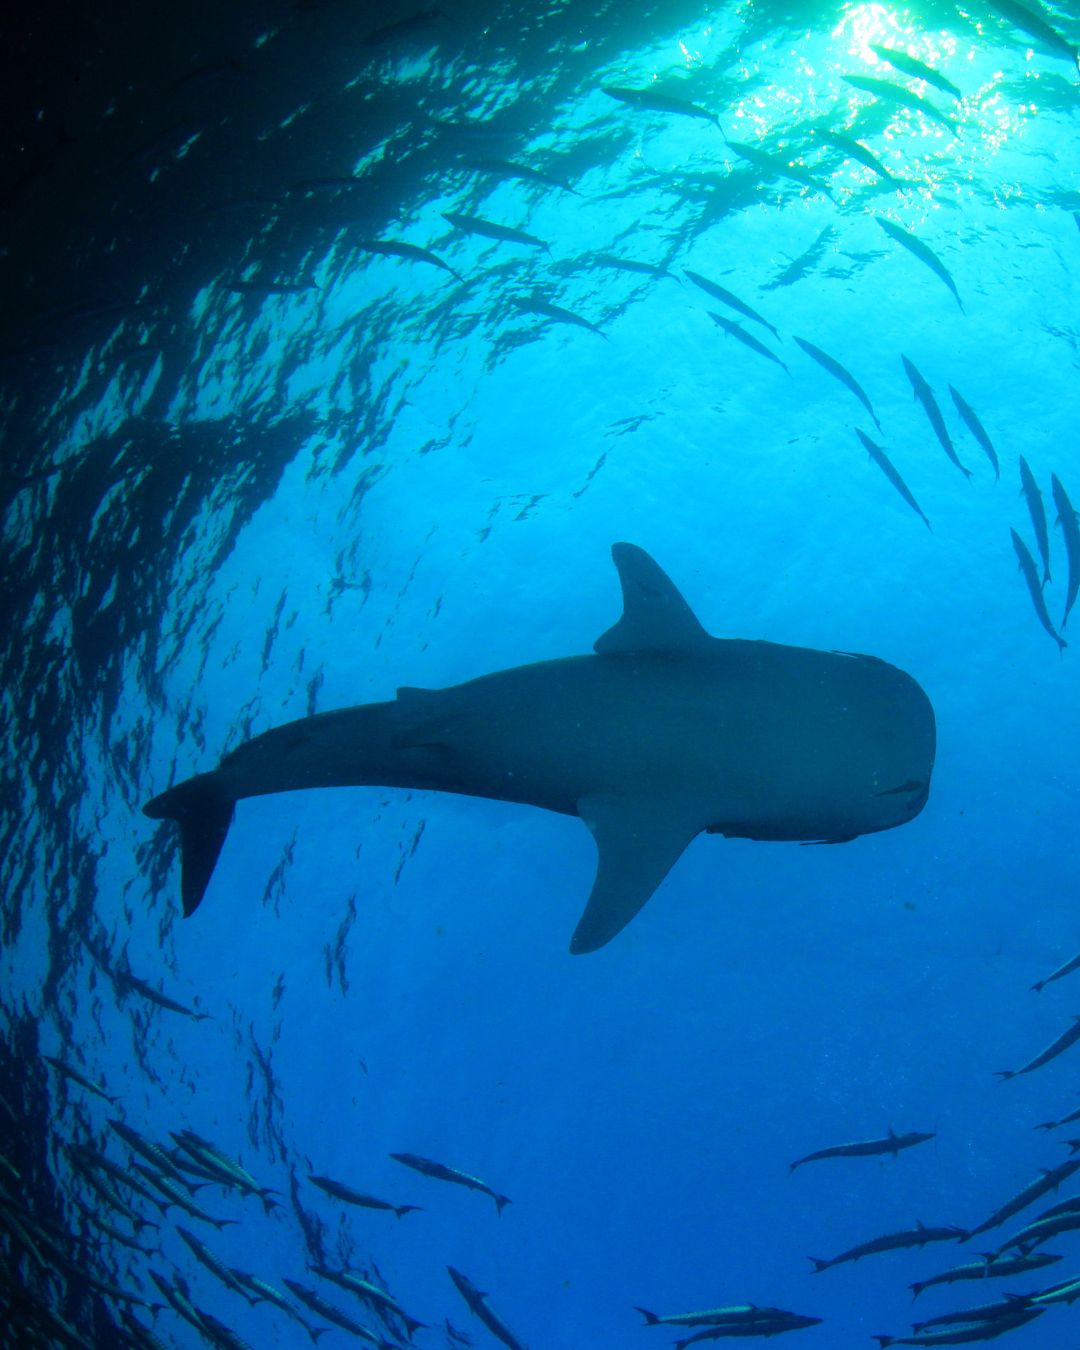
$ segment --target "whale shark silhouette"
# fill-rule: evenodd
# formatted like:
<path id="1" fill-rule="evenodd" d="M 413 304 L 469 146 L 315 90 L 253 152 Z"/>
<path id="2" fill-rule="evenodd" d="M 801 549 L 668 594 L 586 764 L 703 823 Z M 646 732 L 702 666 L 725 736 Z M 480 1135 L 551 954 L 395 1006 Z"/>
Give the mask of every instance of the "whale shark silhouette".
<path id="1" fill-rule="evenodd" d="M 611 550 L 622 588 L 625 612 L 589 654 L 524 665 L 439 690 L 400 688 L 395 699 L 306 717 L 256 736 L 227 755 L 216 769 L 175 785 L 142 808 L 149 818 L 175 820 L 181 828 L 183 913 L 190 915 L 203 899 L 239 799 L 299 789 L 373 785 L 437 790 L 529 804 L 582 818 L 597 842 L 598 864 L 592 891 L 569 947 L 572 954 L 593 951 L 608 943 L 641 909 L 693 838 L 702 832 L 756 840 L 838 843 L 905 823 L 920 813 L 927 800 L 935 753 L 935 719 L 929 699 L 912 677 L 876 657 L 709 636 L 670 579 L 644 550 L 619 542 Z"/>

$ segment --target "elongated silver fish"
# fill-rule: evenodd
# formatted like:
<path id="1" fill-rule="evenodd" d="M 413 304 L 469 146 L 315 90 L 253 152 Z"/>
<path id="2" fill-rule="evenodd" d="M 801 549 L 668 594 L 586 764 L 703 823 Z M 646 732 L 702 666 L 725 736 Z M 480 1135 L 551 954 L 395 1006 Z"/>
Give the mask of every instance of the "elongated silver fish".
<path id="1" fill-rule="evenodd" d="M 490 1332 L 510 1350 L 526 1350 L 523 1344 L 487 1302 L 487 1294 L 480 1290 L 463 1274 L 452 1267 L 448 1267 L 448 1273 L 470 1310 L 487 1328 Z"/>
<path id="2" fill-rule="evenodd" d="M 858 427 L 856 433 L 872 459 L 903 499 L 922 520 L 933 534 L 932 525 L 901 476 L 889 459 L 882 447 L 877 444 Z"/>
<path id="3" fill-rule="evenodd" d="M 1066 60 L 1075 68 L 1078 62 L 1077 52 L 1067 40 L 1053 27 L 1040 11 L 1038 0 L 1029 0 L 1025 5 L 1018 0 L 988 0 L 989 5 L 1021 31 L 1043 43 L 1049 51 Z"/>
<path id="4" fill-rule="evenodd" d="M 988 434 L 974 410 L 953 385 L 949 383 L 948 388 L 954 404 L 962 419 L 986 455 L 994 469 L 996 479 L 1000 479 L 1000 466 L 997 454 Z"/>
<path id="5" fill-rule="evenodd" d="M 497 1192 L 477 1177 L 441 1163 L 412 1153 L 390 1153 L 391 1158 L 427 1177 L 448 1182 L 481 1192 L 492 1198 L 500 1215 L 507 1204 L 511 1203 L 510 1198 Z"/>
<path id="6" fill-rule="evenodd" d="M 1015 530 L 1010 530 L 1013 544 L 1021 571 L 1027 585 L 1036 614 L 1042 626 L 1058 645 L 1059 650 L 1063 650 L 1067 645 L 1065 639 L 1056 631 L 1050 618 L 1035 562 L 1029 550 Z M 1029 1068 L 1039 1067 L 1038 1063 L 1034 1063 L 1016 1073 L 1026 1072 Z M 1010 1073 L 1003 1076 L 1015 1076 Z"/>
<path id="7" fill-rule="evenodd" d="M 875 219 L 881 228 L 895 241 L 905 248 L 941 279 L 951 292 L 959 308 L 963 312 L 963 304 L 952 276 L 935 252 L 916 236 L 883 216 L 876 216 Z"/>
<path id="8" fill-rule="evenodd" d="M 868 395 L 853 375 L 840 362 L 818 347 L 803 338 L 794 335 L 793 340 L 802 350 L 855 395 L 870 414 L 879 432 L 881 431 L 880 423 Z"/>
<path id="9" fill-rule="evenodd" d="M 699 106 L 682 98 L 664 93 L 651 87 L 641 89 L 617 86 L 602 86 L 603 92 L 612 98 L 625 104 L 649 111 L 674 114 L 711 122 L 719 128 L 720 124 L 718 116 Z"/>
<path id="10" fill-rule="evenodd" d="M 1005 1080 L 1028 1073 L 1045 1065 L 1068 1049 L 1080 1039 L 1080 1014 L 1074 1017 L 1072 1025 L 1039 1054 L 1018 1070 L 997 1071 L 996 1075 Z"/>
<path id="11" fill-rule="evenodd" d="M 710 295 L 746 317 L 764 326 L 780 341 L 780 335 L 776 328 L 762 315 L 730 291 L 700 274 L 689 269 L 684 269 L 685 275 L 701 289 Z"/>
<path id="12" fill-rule="evenodd" d="M 781 367 L 784 371 L 790 375 L 790 371 L 786 364 L 773 352 L 753 335 L 736 322 L 709 310 L 709 316 L 714 323 L 751 350 L 764 357 Z"/>
<path id="13" fill-rule="evenodd" d="M 814 1266 L 814 1273 L 819 1273 L 831 1267 L 842 1263 L 859 1260 L 868 1255 L 923 1246 L 933 1242 L 954 1241 L 964 1236 L 964 1230 L 953 1225 L 928 1227 L 920 1223 L 915 1228 L 890 1234 L 864 1242 L 830 1259 L 809 1258 Z"/>
<path id="14" fill-rule="evenodd" d="M 800 1166 L 808 1162 L 828 1159 L 873 1156 L 878 1156 L 891 1153 L 894 1159 L 900 1151 L 930 1140 L 935 1137 L 934 1133 L 911 1132 L 898 1136 L 891 1129 L 886 1137 L 858 1142 L 841 1144 L 820 1149 L 796 1160 L 789 1165 L 789 1171 L 793 1172 Z"/>
<path id="15" fill-rule="evenodd" d="M 962 98 L 962 91 L 949 79 L 928 65 L 904 51 L 879 44 L 871 43 L 870 48 L 879 58 L 905 74 L 925 82 L 957 99 Z"/>
<path id="16" fill-rule="evenodd" d="M 923 408 L 939 442 L 950 460 L 967 478 L 971 478 L 971 473 L 960 460 L 950 437 L 942 414 L 931 387 L 908 356 L 902 355 L 902 362 L 912 387 L 914 397 Z"/>
<path id="17" fill-rule="evenodd" d="M 873 77 L 850 75 L 841 77 L 852 87 L 882 100 L 919 112 L 955 133 L 956 125 L 953 119 L 930 102 L 913 91 L 890 81 Z"/>
<path id="18" fill-rule="evenodd" d="M 1064 977 L 1080 968 L 1080 954 L 1078 954 L 1057 968 L 1048 976 L 1034 983 L 1031 987 L 1032 991 L 1039 992 L 1048 984 Z"/>
<path id="19" fill-rule="evenodd" d="M 311 1174 L 310 1180 L 327 1194 L 346 1203 L 362 1208 L 393 1212 L 399 1219 L 406 1213 L 419 1211 L 421 1207 L 413 1205 L 396 1205 L 388 1201 L 360 1192 L 341 1182 L 329 1177 Z"/>
<path id="20" fill-rule="evenodd" d="M 1044 586 L 1051 580 L 1049 534 L 1047 519 L 1043 497 L 1034 475 L 1025 457 L 1021 454 L 1019 461 L 1022 492 L 1028 507 L 1043 569 L 1042 582 Z"/>
<path id="21" fill-rule="evenodd" d="M 1052 474 L 1051 479 L 1053 499 L 1057 513 L 1057 522 L 1062 532 L 1065 545 L 1068 571 L 1067 593 L 1062 623 L 1064 629 L 1080 588 L 1080 519 L 1058 477 Z"/>
<path id="22" fill-rule="evenodd" d="M 478 217 L 458 212 L 442 212 L 444 218 L 457 229 L 499 242 L 515 243 L 540 248 L 550 253 L 550 246 L 546 241 L 521 229 L 506 226 Z"/>

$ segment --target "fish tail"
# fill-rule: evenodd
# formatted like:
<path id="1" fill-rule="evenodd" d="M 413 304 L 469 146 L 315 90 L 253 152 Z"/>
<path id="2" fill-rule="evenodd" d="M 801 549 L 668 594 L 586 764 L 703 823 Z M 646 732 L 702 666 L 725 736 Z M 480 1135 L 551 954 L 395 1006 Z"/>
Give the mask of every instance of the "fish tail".
<path id="1" fill-rule="evenodd" d="M 504 1195 L 497 1194 L 493 1194 L 493 1198 L 497 1207 L 497 1211 L 500 1217 L 505 1206 L 511 1203 L 510 1198 Z"/>
<path id="2" fill-rule="evenodd" d="M 314 1327 L 305 1323 L 304 1324 L 313 1343 L 317 1345 L 320 1337 L 328 1332 L 332 1328 L 320 1327 Z"/>
<path id="3" fill-rule="evenodd" d="M 181 833 L 182 882 L 181 887 L 184 916 L 190 916 L 202 900 L 230 826 L 235 803 L 225 790 L 217 773 L 211 772 L 188 779 L 154 798 L 143 807 L 143 813 L 151 819 L 169 819 L 179 823 Z"/>
<path id="4" fill-rule="evenodd" d="M 1041 992 L 1047 982 L 1044 980 L 1039 980 L 1030 987 L 1031 991 L 1036 992 Z"/>
<path id="5" fill-rule="evenodd" d="M 1015 1076 L 1016 1076 L 1017 1071 L 1007 1070 L 1005 1071 L 995 1071 L 994 1076 L 1000 1077 L 1003 1080 L 1008 1080 Z"/>
<path id="6" fill-rule="evenodd" d="M 645 1325 L 656 1325 L 660 1323 L 660 1319 L 658 1315 L 644 1308 L 635 1305 L 635 1311 L 639 1312 L 644 1319 Z"/>
<path id="7" fill-rule="evenodd" d="M 396 1217 L 399 1219 L 404 1215 L 410 1212 L 419 1212 L 423 1207 L 406 1204 L 393 1207 Z"/>
<path id="8" fill-rule="evenodd" d="M 894 1343 L 895 1337 L 888 1335 L 873 1335 L 872 1338 L 877 1341 L 882 1350 Z"/>
<path id="9" fill-rule="evenodd" d="M 1057 1127 L 1057 1122 L 1044 1122 L 1036 1125 L 1034 1128 L 1038 1130 L 1051 1130 Z"/>
<path id="10" fill-rule="evenodd" d="M 913 1302 L 919 1296 L 926 1286 L 924 1282 L 914 1282 L 909 1287 L 912 1291 L 912 1298 Z"/>
<path id="11" fill-rule="evenodd" d="M 808 1258 L 814 1266 L 814 1273 L 820 1273 L 826 1269 L 831 1265 L 831 1261 L 812 1257 Z"/>

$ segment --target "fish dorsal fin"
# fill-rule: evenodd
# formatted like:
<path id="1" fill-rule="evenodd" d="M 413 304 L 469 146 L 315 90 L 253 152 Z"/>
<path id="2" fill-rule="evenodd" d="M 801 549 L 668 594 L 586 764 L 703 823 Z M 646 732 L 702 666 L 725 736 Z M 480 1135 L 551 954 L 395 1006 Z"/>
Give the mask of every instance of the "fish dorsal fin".
<path id="1" fill-rule="evenodd" d="M 691 651 L 700 648 L 711 639 L 671 580 L 643 549 L 628 543 L 617 543 L 612 546 L 612 557 L 618 572 L 623 594 L 624 608 L 622 617 L 594 643 L 594 650 L 599 654 L 651 651 Z"/>
<path id="2" fill-rule="evenodd" d="M 597 872 L 589 900 L 571 940 L 570 953 L 580 954 L 597 950 L 611 940 L 636 916 L 702 826 L 689 807 L 680 801 L 650 796 L 624 796 L 598 793 L 584 796 L 577 802 L 578 814 L 593 834 L 598 850 Z"/>

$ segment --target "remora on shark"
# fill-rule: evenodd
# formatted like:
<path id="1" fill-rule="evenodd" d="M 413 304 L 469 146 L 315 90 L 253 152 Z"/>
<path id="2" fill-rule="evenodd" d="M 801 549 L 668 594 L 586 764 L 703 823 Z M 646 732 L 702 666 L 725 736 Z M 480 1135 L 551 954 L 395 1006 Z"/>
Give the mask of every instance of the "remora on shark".
<path id="1" fill-rule="evenodd" d="M 609 942 L 641 909 L 693 838 L 702 832 L 755 840 L 836 843 L 903 824 L 919 814 L 927 800 L 935 753 L 935 719 L 928 697 L 912 677 L 876 657 L 709 636 L 675 586 L 648 554 L 633 544 L 616 543 L 611 550 L 623 591 L 623 617 L 594 643 L 594 653 L 510 668 L 441 690 L 400 688 L 395 699 L 304 717 L 255 737 L 228 754 L 216 768 L 174 786 L 145 805 L 145 815 L 181 826 L 183 912 L 189 916 L 202 901 L 240 798 L 309 788 L 391 786 L 444 791 L 534 805 L 581 818 L 595 837 L 599 859 L 591 894 L 569 946 L 572 953 L 592 952 Z"/>

